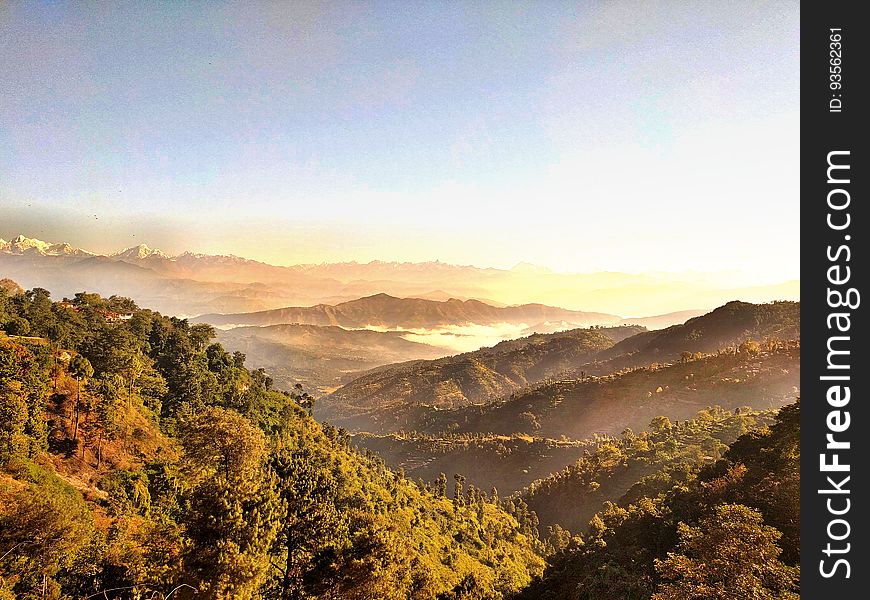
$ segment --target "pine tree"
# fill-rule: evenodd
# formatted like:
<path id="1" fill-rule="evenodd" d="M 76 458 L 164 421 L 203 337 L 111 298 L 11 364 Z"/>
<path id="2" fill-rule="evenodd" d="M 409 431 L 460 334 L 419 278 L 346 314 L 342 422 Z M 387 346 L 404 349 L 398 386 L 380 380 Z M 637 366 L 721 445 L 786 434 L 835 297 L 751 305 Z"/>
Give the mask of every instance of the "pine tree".
<path id="1" fill-rule="evenodd" d="M 181 428 L 181 441 L 185 450 L 185 470 L 193 484 L 188 495 L 189 507 L 183 519 L 192 544 L 185 558 L 185 571 L 191 576 L 205 598 L 246 600 L 257 596 L 269 573 L 269 553 L 276 534 L 276 503 L 275 482 L 264 467 L 265 455 L 265 440 L 263 434 L 235 411 L 212 407 L 184 421 Z"/>
<path id="2" fill-rule="evenodd" d="M 271 460 L 271 467 L 280 503 L 276 516 L 277 534 L 271 550 L 272 558 L 272 571 L 265 597 L 287 600 L 303 597 L 305 590 L 305 576 L 316 567 L 320 569 L 330 570 L 330 556 L 336 556 L 335 548 L 345 543 L 346 524 L 338 512 L 337 501 L 337 481 L 326 467 L 317 466 L 317 456 L 301 449 L 290 450 L 285 448 L 277 451 Z"/>
<path id="3" fill-rule="evenodd" d="M 75 355 L 70 362 L 69 370 L 75 379 L 77 384 L 76 391 L 76 398 L 74 406 L 75 416 L 75 420 L 73 436 L 72 440 L 77 440 L 79 421 L 81 391 L 82 381 L 93 376 L 94 370 L 91 364 L 87 359 L 80 355 Z"/>
<path id="4" fill-rule="evenodd" d="M 435 495 L 442 498 L 446 496 L 447 480 L 446 474 L 440 473 L 436 482 L 435 489 Z"/>
<path id="5" fill-rule="evenodd" d="M 465 481 L 465 476 L 458 474 L 454 474 L 455 484 L 454 486 L 453 501 L 454 510 L 457 510 L 464 505 L 463 488 L 463 484 Z"/>

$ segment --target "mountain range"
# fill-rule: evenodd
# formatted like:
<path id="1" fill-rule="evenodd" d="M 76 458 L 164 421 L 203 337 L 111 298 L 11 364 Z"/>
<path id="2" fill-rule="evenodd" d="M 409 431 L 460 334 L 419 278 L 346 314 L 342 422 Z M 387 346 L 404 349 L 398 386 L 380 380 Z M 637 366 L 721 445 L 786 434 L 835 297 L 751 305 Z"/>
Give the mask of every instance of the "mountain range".
<path id="1" fill-rule="evenodd" d="M 608 344 L 593 335 L 615 331 L 601 328 L 507 341 L 501 347 L 433 361 L 422 361 L 382 367 L 362 376 L 318 402 L 317 415 L 336 424 L 359 430 L 353 438 L 359 447 L 376 452 L 395 468 L 401 467 L 409 476 L 432 480 L 440 473 L 461 473 L 477 486 L 512 493 L 555 471 L 560 460 L 567 466 L 587 454 L 589 440 L 604 440 L 650 429 L 663 414 L 678 424 L 716 406 L 737 416 L 778 409 L 800 395 L 800 336 L 799 303 L 750 304 L 730 303 L 702 317 L 659 332 L 640 331 L 638 327 L 616 330 L 628 335 Z M 606 499 L 616 500 L 632 483 L 604 479 L 609 495 L 590 495 L 585 506 L 564 502 L 573 518 L 556 519 L 562 526 L 581 527 Z M 540 365 L 557 365 L 561 376 L 541 379 Z M 565 361 L 572 339 L 587 347 Z M 546 498 L 531 501 L 544 523 Z M 518 373 L 527 375 L 528 385 L 521 387 L 509 377 Z M 492 381 L 503 385 L 485 389 Z"/>
<path id="2" fill-rule="evenodd" d="M 49 420 L 32 447 L 48 448 L 52 455 L 45 463 L 79 487 L 86 501 L 116 515 L 135 515 L 134 528 L 154 510 L 178 511 L 167 473 L 156 458 L 171 461 L 189 448 L 214 461 L 215 439 L 241 435 L 233 451 L 246 457 L 252 449 L 273 447 L 282 453 L 270 464 L 290 466 L 305 507 L 320 493 L 323 511 L 335 510 L 331 480 L 360 515 L 381 514 L 387 500 L 392 521 L 372 523 L 371 531 L 416 532 L 401 552 L 420 552 L 411 561 L 449 554 L 457 564 L 500 564 L 532 539 L 531 548 L 574 550 L 569 529 L 592 541 L 607 529 L 597 526 L 629 502 L 651 507 L 672 497 L 736 448 L 742 463 L 771 454 L 752 450 L 775 417 L 784 438 L 773 440 L 786 458 L 798 455 L 779 442 L 797 439 L 795 411 L 777 411 L 800 395 L 800 304 L 783 300 L 761 304 L 732 301 L 706 313 L 654 331 L 628 321 L 664 324 L 688 315 L 683 311 L 641 320 L 535 304 L 495 306 L 476 299 L 398 298 L 382 292 L 346 302 L 250 313 L 212 314 L 188 322 L 137 308 L 122 298 L 81 295 L 72 302 L 51 302 L 39 290 L 20 295 L 22 287 L 7 277 L 0 280 L 0 346 L 13 362 L 12 377 L 38 370 L 43 383 L 26 380 L 44 400 L 32 405 Z M 114 257 L 77 254 L 66 246 L 17 239 L 7 244 L 9 261 L 59 260 L 69 265 L 112 265 L 120 272 L 144 272 L 149 261 L 166 270 L 184 268 L 185 261 L 246 261 L 229 257 L 174 257 L 141 246 Z M 476 328 L 497 329 L 504 325 L 535 332 L 457 355 L 414 340 L 439 329 L 459 337 Z M 51 371 L 39 352 L 63 333 L 96 376 L 83 386 L 70 361 Z M 797 514 L 773 502 L 769 511 L 778 529 L 795 538 Z M 82 395 L 101 409 L 74 421 L 71 416 Z M 190 487 L 184 506 L 193 507 L 210 488 Z M 210 521 L 233 488 L 229 486 L 202 515 Z M 768 488 L 748 485 L 737 498 L 756 498 Z M 605 323 L 550 333 L 581 319 Z M 354 562 L 373 538 L 363 537 L 348 558 Z M 794 478 L 782 473 L 788 497 L 795 499 Z M 121 305 L 132 312 L 128 319 L 107 318 Z M 510 589 L 539 581 L 525 570 L 522 581 Z M 189 431 L 191 413 L 200 420 L 194 439 Z M 126 385 L 130 364 L 144 367 Z M 674 500 L 668 511 L 699 503 Z M 448 499 L 448 472 L 454 476 L 453 497 Z M 710 491 L 704 480 L 696 485 L 703 498 Z M 624 538 L 617 537 L 592 549 L 611 547 Z M 26 434 L 24 417 L 10 424 Z M 540 580 L 561 587 L 560 575 Z M 277 433 L 269 445 L 258 431 Z M 93 382 L 124 381 L 123 388 Z M 246 361 L 267 371 L 246 371 Z M 238 326 L 216 330 L 204 323 Z M 60 391 L 49 397 L 52 377 Z M 328 395 L 312 399 L 312 387 Z M 104 393 L 114 404 L 99 405 Z M 228 469 L 225 457 L 216 469 Z M 25 535 L 33 525 L 17 527 Z"/>
<path id="3" fill-rule="evenodd" d="M 790 342 L 757 352 L 722 352 L 668 364 L 629 369 L 600 376 L 583 376 L 547 382 L 482 406 L 467 406 L 451 411 L 431 411 L 418 415 L 415 428 L 426 433 L 449 430 L 462 432 L 507 435 L 519 432 L 556 439 L 565 436 L 572 439 L 583 439 L 596 435 L 617 435 L 627 428 L 639 431 L 647 428 L 651 420 L 658 415 L 665 415 L 674 420 L 691 418 L 698 410 L 715 405 L 731 410 L 745 406 L 760 410 L 775 408 L 794 401 L 800 391 L 800 343 Z"/>
<path id="4" fill-rule="evenodd" d="M 641 366 L 657 362 L 673 361 L 685 352 L 710 353 L 731 346 L 735 346 L 749 339 L 760 340 L 771 338 L 787 340 L 800 338 L 800 303 L 784 301 L 761 304 L 732 301 L 708 313 L 661 330 L 644 332 L 616 344 L 611 348 L 601 353 L 597 358 L 606 364 L 595 367 L 595 371 L 604 373 L 628 366 Z"/>
<path id="5" fill-rule="evenodd" d="M 601 382 L 588 383 L 590 376 L 609 376 L 622 370 L 686 361 L 695 357 L 728 349 L 739 355 L 739 345 L 748 340 L 768 341 L 769 345 L 800 338 L 800 304 L 792 302 L 761 304 L 730 302 L 712 312 L 660 331 L 645 331 L 638 326 L 580 329 L 507 341 L 490 348 L 432 361 L 418 361 L 384 367 L 362 375 L 323 399 L 317 408 L 321 417 L 349 428 L 380 433 L 398 430 L 449 430 L 452 422 L 471 431 L 509 434 L 520 430 L 518 423 L 534 402 L 531 397 L 523 399 L 524 390 L 553 378 L 568 381 L 572 389 L 599 389 Z M 791 376 L 778 396 L 790 392 L 796 380 Z M 469 419 L 490 419 L 490 423 L 471 426 Z M 511 414 L 503 418 L 490 414 L 494 410 Z M 566 430 L 553 430 L 551 437 L 567 434 Z M 562 390 L 544 395 L 547 401 Z M 556 422 L 565 424 L 565 414 Z"/>
<path id="6" fill-rule="evenodd" d="M 354 329 L 370 327 L 413 329 L 427 329 L 447 326 L 476 324 L 482 325 L 546 323 L 556 321 L 570 326 L 608 324 L 621 322 L 622 318 L 612 314 L 577 311 L 538 304 L 498 307 L 473 299 L 463 301 L 453 298 L 443 301 L 415 298 L 397 298 L 384 293 L 374 295 L 334 305 L 321 304 L 310 307 L 294 307 L 240 314 L 208 314 L 194 318 L 191 322 L 205 322 L 216 326 L 237 325 L 271 325 L 289 323 L 337 326 Z"/>
<path id="7" fill-rule="evenodd" d="M 173 256 L 142 244 L 116 253 L 98 254 L 64 243 L 52 243 L 20 235 L 10 241 L 0 240 L 0 275 L 18 281 L 24 288 L 43 287 L 59 298 L 84 290 L 110 295 L 123 295 L 162 312 L 184 317 L 212 313 L 241 313 L 295 306 L 335 304 L 381 293 L 403 298 L 446 299 L 480 299 L 493 306 L 541 303 L 576 310 L 635 316 L 712 308 L 736 297 L 755 302 L 799 298 L 799 281 L 772 282 L 768 285 L 736 285 L 723 276 L 691 274 L 561 273 L 526 265 L 505 269 L 452 265 L 436 261 L 419 263 L 381 261 L 277 266 L 234 256 L 218 256 L 186 252 Z"/>

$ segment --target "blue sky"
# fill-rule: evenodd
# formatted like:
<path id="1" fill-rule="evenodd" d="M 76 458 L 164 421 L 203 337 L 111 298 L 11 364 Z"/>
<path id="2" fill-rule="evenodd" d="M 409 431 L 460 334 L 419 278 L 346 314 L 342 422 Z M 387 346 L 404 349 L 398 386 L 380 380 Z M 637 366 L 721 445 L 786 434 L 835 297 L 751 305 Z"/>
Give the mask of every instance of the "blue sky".
<path id="1" fill-rule="evenodd" d="M 798 276 L 799 7 L 797 2 L 419 2 L 243 2 L 3 3 L 0 12 L 0 237 L 21 232 L 107 251 L 142 242 L 168 249 L 233 253 L 281 264 L 343 260 L 440 260 L 505 267 L 523 260 L 566 270 L 745 270 L 760 281 Z"/>

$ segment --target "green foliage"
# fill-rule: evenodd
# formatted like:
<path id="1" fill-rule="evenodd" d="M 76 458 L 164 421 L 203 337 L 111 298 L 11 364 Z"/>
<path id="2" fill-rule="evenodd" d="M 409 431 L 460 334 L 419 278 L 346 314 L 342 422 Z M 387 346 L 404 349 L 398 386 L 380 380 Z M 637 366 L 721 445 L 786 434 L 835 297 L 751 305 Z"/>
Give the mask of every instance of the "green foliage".
<path id="1" fill-rule="evenodd" d="M 27 319 L 20 317 L 14 317 L 3 325 L 5 330 L 9 335 L 18 336 L 26 336 L 30 334 L 31 328 L 29 321 Z"/>
<path id="2" fill-rule="evenodd" d="M 21 598 L 40 598 L 44 582 L 50 581 L 55 588 L 55 578 L 74 565 L 74 558 L 90 541 L 94 534 L 92 513 L 78 492 L 61 482 L 52 473 L 33 463 L 22 461 L 12 467 L 27 484 L 13 491 L 0 490 L 0 548 L 5 549 L 0 564 L 0 580 Z"/>
<path id="3" fill-rule="evenodd" d="M 44 347 L 27 343 L 22 344 L 6 340 L 0 339 L 0 393 L 6 414 L 10 420 L 3 425 L 3 439 L 7 442 L 6 451 L 12 454 L 26 450 L 27 456 L 33 456 L 47 446 L 47 429 L 43 417 L 49 367 L 48 353 Z M 21 431 L 21 405 L 23 401 L 26 411 L 23 427 Z M 21 438 L 22 433 L 27 440 Z"/>
<path id="4" fill-rule="evenodd" d="M 97 398 L 95 405 L 95 411 L 103 431 L 107 436 L 112 437 L 117 433 L 117 424 L 119 408 L 119 403 L 122 396 L 122 390 L 116 378 L 117 377 L 105 376 L 100 378 L 97 382 L 95 391 Z"/>
<path id="5" fill-rule="evenodd" d="M 263 433 L 237 412 L 219 407 L 212 407 L 184 419 L 180 427 L 179 438 L 185 451 L 184 466 L 191 482 L 198 482 L 220 477 L 230 486 L 243 486 L 256 478 L 262 469 L 266 444 Z"/>
<path id="6" fill-rule="evenodd" d="M 339 486 L 335 475 L 308 447 L 303 446 L 294 448 L 280 447 L 270 460 L 280 502 L 276 516 L 277 534 L 272 550 L 274 569 L 265 596 L 277 598 L 293 598 L 303 594 L 319 571 L 335 567 L 334 559 L 348 543 L 349 527 L 346 516 L 338 511 Z"/>
<path id="7" fill-rule="evenodd" d="M 799 402 L 780 410 L 773 425 L 754 430 L 739 437 L 721 459 L 655 497 L 644 496 L 624 505 L 609 503 L 590 520 L 582 545 L 574 544 L 553 556 L 544 578 L 524 591 L 520 598 L 549 599 L 553 598 L 634 600 L 696 598 L 796 598 L 798 593 L 799 534 Z"/>
<path id="8" fill-rule="evenodd" d="M 523 496 L 500 500 L 496 490 L 487 496 L 475 478 L 456 475 L 451 496 L 442 472 L 431 486 L 391 470 L 377 454 L 352 447 L 347 431 L 318 423 L 310 415 L 315 400 L 300 389 L 276 391 L 269 373 L 245 369 L 244 356 L 213 343 L 214 329 L 138 308 L 130 299 L 82 293 L 65 302 L 52 302 L 45 289 L 12 296 L 0 292 L 0 328 L 14 336 L 25 321 L 32 337 L 0 338 L 0 598 L 87 597 L 113 588 L 118 598 L 173 597 L 376 600 L 502 599 L 520 593 L 542 599 L 569 588 L 569 597 L 632 599 L 720 584 L 722 572 L 700 568 L 708 547 L 740 554 L 744 549 L 726 545 L 732 527 L 759 540 L 745 566 L 749 590 L 788 597 L 798 553 L 798 410 L 783 409 L 772 427 L 750 432 L 758 416 L 710 410 L 689 421 L 657 422 L 653 431 L 596 440 L 589 444 L 526 436 L 428 438 L 419 443 L 500 453 L 518 461 L 563 446 L 571 452 L 591 450 L 564 480 L 591 507 L 609 499 L 581 539 L 543 510 L 549 538 L 538 540 L 541 482 Z M 584 331 L 508 344 L 465 362 L 480 386 L 475 393 L 498 388 L 488 369 L 516 382 L 532 381 L 609 345 L 600 330 Z M 531 426 L 548 427 L 548 416 L 533 402 L 525 402 Z M 762 360 L 776 349 L 743 347 L 739 361 Z M 705 368 L 708 357 L 689 357 L 679 369 Z M 560 360 L 550 361 L 541 346 L 555 343 Z M 556 553 L 546 575 L 542 555 L 546 549 Z"/>
<path id="9" fill-rule="evenodd" d="M 800 598 L 795 589 L 796 569 L 790 568 L 779 560 L 780 548 L 776 545 L 782 534 L 773 527 L 765 525 L 761 513 L 740 504 L 723 504 L 715 507 L 714 512 L 700 519 L 696 527 L 680 523 L 678 527 L 679 542 L 674 552 L 670 552 L 665 560 L 656 562 L 656 570 L 663 581 L 652 600 L 692 600 L 700 597 L 715 600 L 729 600 L 733 598 L 756 598 L 760 600 L 795 599 Z"/>
<path id="10" fill-rule="evenodd" d="M 20 383 L 16 381 L 9 381 L 4 384 L 0 384 L 0 465 L 4 464 L 13 457 L 26 455 L 29 443 L 25 430 L 28 419 L 26 395 L 23 391 Z"/>
<path id="11" fill-rule="evenodd" d="M 583 457 L 561 471 L 533 483 L 521 495 L 539 517 L 544 526 L 560 525 L 574 531 L 580 530 L 605 502 L 612 501 L 627 504 L 645 497 L 654 498 L 691 479 L 703 465 L 716 461 L 741 434 L 772 418 L 772 414 L 743 411 L 737 414 L 715 407 L 698 412 L 694 419 L 673 423 L 665 417 L 656 417 L 651 421 L 649 430 L 637 434 L 627 429 L 620 438 L 600 438 Z"/>
<path id="12" fill-rule="evenodd" d="M 108 501 L 113 513 L 120 515 L 135 513 L 147 514 L 151 507 L 151 497 L 148 478 L 147 474 L 141 471 L 134 471 L 114 470 L 99 482 L 99 488 L 108 493 Z"/>
<path id="13" fill-rule="evenodd" d="M 256 597 L 268 574 L 270 549 L 275 535 L 274 509 L 275 501 L 274 485 L 265 468 L 266 451 L 264 435 L 237 412 L 216 407 L 212 407 L 183 421 L 180 432 L 180 439 L 185 451 L 184 467 L 192 484 L 187 495 L 189 507 L 183 520 L 188 535 L 194 542 L 184 558 L 187 575 L 205 598 L 228 598 L 246 599 Z"/>

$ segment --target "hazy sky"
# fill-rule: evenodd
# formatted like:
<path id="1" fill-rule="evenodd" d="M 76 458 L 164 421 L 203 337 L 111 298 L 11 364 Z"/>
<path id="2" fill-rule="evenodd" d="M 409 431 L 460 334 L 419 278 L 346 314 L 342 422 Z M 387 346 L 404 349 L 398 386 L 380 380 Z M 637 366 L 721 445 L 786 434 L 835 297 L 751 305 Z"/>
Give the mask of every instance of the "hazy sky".
<path id="1" fill-rule="evenodd" d="M 166 2 L 0 3 L 0 238 L 22 233 L 104 252 L 143 242 L 169 250 L 232 253 L 280 264 L 345 260 L 430 260 L 499 267 L 525 260 L 563 270 L 661 271 L 743 269 L 754 278 L 775 281 L 798 276 L 799 218 L 799 7 L 797 2 L 540 2 Z"/>

